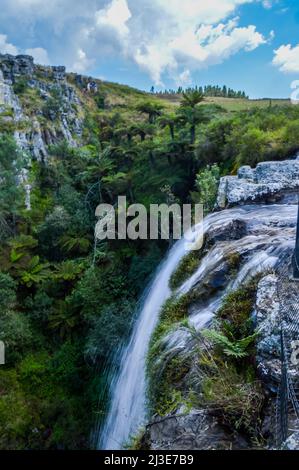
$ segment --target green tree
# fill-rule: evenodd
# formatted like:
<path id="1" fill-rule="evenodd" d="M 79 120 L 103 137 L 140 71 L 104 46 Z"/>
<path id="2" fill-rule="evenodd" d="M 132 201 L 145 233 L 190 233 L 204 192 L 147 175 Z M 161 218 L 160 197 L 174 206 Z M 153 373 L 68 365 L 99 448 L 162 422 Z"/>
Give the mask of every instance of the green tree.
<path id="1" fill-rule="evenodd" d="M 178 115 L 178 121 L 184 124 L 189 125 L 190 133 L 190 143 L 192 146 L 195 142 L 196 134 L 196 129 L 199 124 L 205 123 L 209 121 L 209 116 L 208 116 L 204 107 L 185 106 L 180 108 Z"/>
<path id="2" fill-rule="evenodd" d="M 175 125 L 177 121 L 177 116 L 174 114 L 164 114 L 159 118 L 158 122 L 162 129 L 168 127 L 170 135 L 171 140 L 174 140 L 175 136 Z"/>
<path id="3" fill-rule="evenodd" d="M 154 123 L 156 118 L 160 116 L 162 112 L 163 106 L 162 104 L 157 103 L 149 101 L 145 101 L 147 102 L 140 103 L 136 108 L 140 113 L 147 114 L 148 116 L 149 123 L 152 124 Z"/>
<path id="4" fill-rule="evenodd" d="M 183 96 L 181 102 L 181 107 L 188 107 L 195 108 L 195 106 L 204 101 L 204 94 L 197 90 L 191 90 L 193 91 L 185 92 L 184 91 Z"/>

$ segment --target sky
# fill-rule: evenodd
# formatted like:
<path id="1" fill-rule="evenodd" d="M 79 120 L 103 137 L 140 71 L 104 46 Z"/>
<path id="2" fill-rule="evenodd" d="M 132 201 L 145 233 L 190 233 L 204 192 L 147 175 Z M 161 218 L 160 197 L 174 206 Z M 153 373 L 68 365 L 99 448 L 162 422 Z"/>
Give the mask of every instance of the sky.
<path id="1" fill-rule="evenodd" d="M 66 66 L 68 70 L 119 83 L 124 83 L 143 90 L 172 88 L 211 84 L 226 85 L 234 89 L 243 90 L 252 98 L 272 97 L 277 98 L 290 97 L 295 81 L 299 79 L 299 0 L 47 0 L 1 0 L 0 19 L 0 53 L 20 54 L 25 53 L 33 56 L 36 63 Z"/>

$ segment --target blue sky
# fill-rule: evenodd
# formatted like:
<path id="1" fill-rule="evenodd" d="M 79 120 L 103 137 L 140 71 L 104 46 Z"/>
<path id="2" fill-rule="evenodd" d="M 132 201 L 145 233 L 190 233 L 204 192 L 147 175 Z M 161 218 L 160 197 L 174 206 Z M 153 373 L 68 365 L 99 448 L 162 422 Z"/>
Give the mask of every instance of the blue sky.
<path id="1" fill-rule="evenodd" d="M 68 70 L 98 77 L 148 90 L 153 85 L 158 89 L 195 85 L 213 84 L 226 85 L 236 89 L 243 89 L 252 97 L 290 97 L 291 83 L 299 78 L 299 0 L 74 0 L 1 0 L 0 23 L 0 51 L 14 54 L 29 53 L 35 57 L 36 63 L 66 65 Z"/>

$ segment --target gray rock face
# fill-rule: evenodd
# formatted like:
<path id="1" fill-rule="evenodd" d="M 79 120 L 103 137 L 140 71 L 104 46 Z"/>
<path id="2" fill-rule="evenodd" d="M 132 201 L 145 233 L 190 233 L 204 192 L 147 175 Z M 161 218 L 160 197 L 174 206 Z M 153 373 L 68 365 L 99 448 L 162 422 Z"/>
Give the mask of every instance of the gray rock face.
<path id="1" fill-rule="evenodd" d="M 16 76 L 32 76 L 34 70 L 34 66 L 33 57 L 26 55 L 19 55 L 15 56 L 8 54 L 0 54 L 0 66 L 3 71 L 4 79 L 14 82 Z"/>
<path id="2" fill-rule="evenodd" d="M 64 66 L 52 66 L 52 72 L 54 80 L 64 80 L 65 78 L 65 76 L 66 70 Z"/>
<path id="3" fill-rule="evenodd" d="M 11 85 L 10 82 L 4 79 L 4 73 L 2 69 L 0 63 L 0 110 L 11 109 L 13 113 L 15 121 L 19 121 L 23 119 L 23 114 L 21 106 L 18 98 L 15 94 Z"/>
<path id="4" fill-rule="evenodd" d="M 292 300 L 292 293 L 290 289 L 288 298 L 278 297 L 278 290 L 280 287 L 278 284 L 278 279 L 276 275 L 271 274 L 261 279 L 258 285 L 256 303 L 256 308 L 257 330 L 259 334 L 257 341 L 257 364 L 259 373 L 264 383 L 270 391 L 277 392 L 277 386 L 280 381 L 281 371 L 281 363 L 280 356 L 281 352 L 280 323 L 281 309 L 291 307 Z M 289 371 L 295 377 L 299 373 L 290 367 Z M 287 324 L 288 318 L 282 313 L 284 323 Z M 298 297 L 296 293 L 295 302 L 297 302 Z"/>
<path id="5" fill-rule="evenodd" d="M 295 431 L 285 442 L 283 448 L 283 450 L 299 450 L 299 431 Z"/>
<path id="6" fill-rule="evenodd" d="M 281 199 L 283 195 L 299 188 L 299 160 L 287 160 L 279 162 L 265 162 L 259 163 L 255 169 L 245 166 L 240 168 L 237 176 L 228 176 L 221 178 L 218 192 L 217 207 L 222 208 L 239 204 L 245 204 L 256 202 L 272 202 Z"/>
<path id="7" fill-rule="evenodd" d="M 193 410 L 186 414 L 181 414 L 171 415 L 152 423 L 147 426 L 146 438 L 151 444 L 151 450 L 205 450 L 228 449 L 244 449 L 248 448 L 248 443 L 239 436 L 237 439 L 230 433 L 217 423 L 216 419 L 208 414 L 205 410 Z"/>
<path id="8" fill-rule="evenodd" d="M 12 115 L 5 118 L 15 124 L 22 122 L 20 128 L 16 124 L 16 129 L 14 133 L 14 137 L 18 146 L 25 152 L 31 154 L 36 160 L 45 160 L 48 154 L 47 147 L 49 145 L 55 144 L 60 140 L 64 139 L 73 147 L 77 146 L 77 140 L 82 136 L 82 119 L 78 117 L 78 108 L 81 104 L 79 99 L 73 86 L 69 85 L 66 81 L 65 67 L 61 66 L 42 67 L 34 65 L 32 56 L 20 55 L 15 57 L 8 54 L 0 55 L 0 111 L 12 110 Z M 12 85 L 19 76 L 25 76 L 28 86 L 38 91 L 41 98 L 46 102 L 51 98 L 54 92 L 59 94 L 59 98 L 61 106 L 59 112 L 53 116 L 53 125 L 49 126 L 43 127 L 39 118 L 43 113 L 42 106 L 35 119 L 28 117 L 22 108 L 21 103 L 18 97 L 15 93 Z"/>

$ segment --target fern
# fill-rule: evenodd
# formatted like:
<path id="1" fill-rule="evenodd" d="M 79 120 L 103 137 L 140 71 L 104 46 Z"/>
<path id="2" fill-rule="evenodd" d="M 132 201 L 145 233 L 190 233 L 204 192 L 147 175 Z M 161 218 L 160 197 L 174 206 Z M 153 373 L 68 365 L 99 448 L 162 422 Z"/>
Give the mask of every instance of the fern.
<path id="1" fill-rule="evenodd" d="M 257 336 L 257 332 L 240 340 L 231 340 L 221 333 L 215 330 L 203 330 L 202 335 L 220 347 L 220 348 L 226 356 L 238 359 L 243 358 L 249 355 L 248 349 L 254 342 Z"/>

